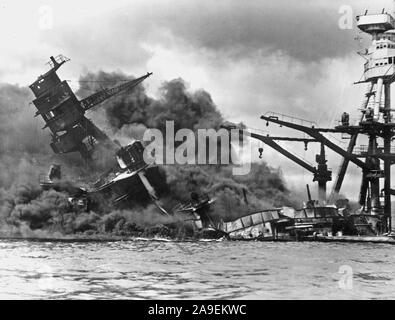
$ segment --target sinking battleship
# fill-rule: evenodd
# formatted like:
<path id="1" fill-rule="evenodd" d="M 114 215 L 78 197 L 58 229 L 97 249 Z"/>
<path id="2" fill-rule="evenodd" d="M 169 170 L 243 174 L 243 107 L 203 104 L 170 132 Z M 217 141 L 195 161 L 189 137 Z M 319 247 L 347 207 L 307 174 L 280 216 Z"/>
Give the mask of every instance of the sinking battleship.
<path id="1" fill-rule="evenodd" d="M 40 175 L 40 184 L 43 189 L 53 189 L 65 192 L 70 195 L 69 200 L 71 209 L 75 211 L 86 212 L 105 206 L 120 208 L 127 208 L 136 203 L 142 204 L 153 203 L 157 208 L 159 213 L 165 215 L 182 212 L 193 221 L 199 218 L 197 212 L 202 212 L 211 204 L 211 200 L 194 201 L 188 205 L 184 204 L 179 208 L 171 211 L 165 209 L 160 202 L 160 197 L 166 188 L 165 177 L 153 160 L 148 162 L 144 158 L 144 144 L 140 141 L 136 140 L 125 146 L 121 146 L 118 142 L 112 140 L 90 120 L 85 115 L 86 111 L 118 94 L 132 90 L 150 76 L 152 72 L 114 87 L 103 89 L 81 100 L 77 99 L 66 80 L 61 81 L 56 72 L 69 59 L 60 54 L 56 57 L 50 57 L 50 70 L 39 76 L 37 80 L 29 86 L 35 96 L 33 103 L 37 109 L 36 116 L 41 116 L 45 122 L 43 129 L 49 128 L 51 132 L 51 148 L 57 154 L 65 154 L 78 151 L 88 165 L 97 171 L 103 172 L 96 181 L 83 187 L 63 179 L 60 166 L 53 164 L 47 175 Z"/>
<path id="2" fill-rule="evenodd" d="M 357 17 L 357 26 L 363 32 L 371 36 L 371 44 L 362 55 L 365 59 L 363 79 L 357 82 L 369 84 L 357 121 L 353 122 L 345 111 L 342 115 L 337 126 L 329 128 L 322 128 L 311 122 L 295 117 L 269 112 L 260 117 L 267 125 L 274 124 L 303 133 L 305 138 L 264 135 L 239 128 L 240 132 L 270 147 L 311 173 L 318 187 L 318 200 L 313 200 L 308 187 L 308 199 L 302 208 L 273 208 L 247 214 L 233 221 L 225 221 L 210 214 L 210 206 L 214 200 L 207 197 L 192 197 L 191 203 L 181 204 L 174 208 L 174 212 L 185 214 L 198 230 L 213 231 L 214 234 L 232 239 L 255 240 L 270 240 L 366 241 L 395 243 L 395 212 L 391 208 L 391 198 L 395 193 L 391 186 L 391 167 L 395 162 L 395 153 L 392 146 L 395 125 L 391 108 L 390 87 L 395 78 L 395 23 L 393 15 L 383 12 L 379 14 L 365 14 Z M 55 153 L 80 152 L 85 159 L 94 159 L 94 151 L 103 146 L 116 154 L 117 165 L 105 173 L 90 191 L 77 190 L 74 203 L 84 204 L 85 194 L 103 196 L 117 203 L 127 200 L 134 201 L 146 196 L 157 205 L 162 213 L 169 214 L 160 204 L 158 194 L 162 180 L 155 164 L 142 161 L 143 146 L 138 141 L 122 148 L 111 140 L 83 115 L 85 110 L 124 90 L 131 89 L 150 75 L 144 76 L 110 89 L 106 89 L 80 101 L 73 94 L 66 82 L 61 82 L 55 72 L 67 59 L 63 57 L 51 58 L 51 70 L 30 86 L 36 96 L 35 105 L 52 133 L 52 148 Z M 362 176 L 359 197 L 359 210 L 351 210 L 347 199 L 339 199 L 341 188 L 350 162 L 362 170 Z M 279 141 L 303 143 L 306 150 L 309 143 L 320 143 L 320 152 L 315 157 L 316 165 L 311 164 L 280 145 Z M 342 158 L 329 198 L 327 195 L 327 183 L 332 181 L 332 171 L 328 168 L 326 154 L 328 148 Z M 344 149 L 327 137 L 326 133 L 339 134 L 348 141 L 348 147 Z M 358 138 L 363 136 L 369 141 L 367 146 L 356 147 Z M 223 124 L 226 129 L 239 129 L 234 124 Z M 259 148 L 260 159 L 264 148 Z"/>

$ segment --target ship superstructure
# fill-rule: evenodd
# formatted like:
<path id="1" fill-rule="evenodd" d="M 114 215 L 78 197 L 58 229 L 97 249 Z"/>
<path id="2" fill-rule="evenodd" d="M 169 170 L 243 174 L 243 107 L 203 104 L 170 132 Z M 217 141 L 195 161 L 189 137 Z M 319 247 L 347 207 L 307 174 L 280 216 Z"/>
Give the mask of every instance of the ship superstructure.
<path id="1" fill-rule="evenodd" d="M 361 169 L 361 182 L 358 199 L 361 209 L 358 213 L 371 225 L 379 224 L 382 231 L 391 234 L 395 234 L 395 212 L 391 207 L 391 196 L 395 195 L 395 190 L 391 188 L 391 167 L 395 162 L 395 153 L 392 144 L 394 133 L 395 123 L 392 116 L 395 109 L 391 109 L 391 85 L 395 80 L 395 21 L 393 15 L 383 11 L 378 14 L 367 14 L 357 16 L 357 27 L 371 38 L 369 47 L 361 54 L 365 60 L 362 80 L 356 83 L 367 83 L 367 88 L 356 124 L 350 121 L 350 115 L 344 111 L 337 126 L 330 128 L 320 128 L 314 123 L 291 116 L 270 112 L 260 116 L 267 126 L 271 123 L 303 133 L 306 138 L 286 137 L 278 137 L 248 132 L 247 135 L 267 145 L 313 174 L 313 181 L 318 182 L 318 194 L 321 205 L 332 204 L 337 200 L 350 162 Z M 303 142 L 306 148 L 309 143 L 317 143 L 321 145 L 320 152 L 316 157 L 316 166 L 312 165 L 305 160 L 279 145 L 276 141 Z M 326 157 L 326 148 L 342 157 L 340 166 L 335 178 L 330 196 L 326 196 L 327 182 L 332 181 L 332 172 L 328 169 Z M 339 133 L 343 139 L 348 139 L 348 145 L 346 149 L 342 148 L 339 143 L 326 136 L 327 133 Z M 359 138 L 367 140 L 369 144 L 356 147 Z M 227 125 L 228 130 L 235 128 Z M 259 148 L 260 155 L 264 148 Z"/>
<path id="2" fill-rule="evenodd" d="M 141 141 L 131 139 L 130 143 L 124 146 L 112 140 L 90 120 L 85 115 L 86 111 L 117 94 L 131 90 L 141 83 L 153 73 L 149 73 L 133 80 L 127 80 L 115 87 L 103 89 L 81 100 L 77 99 L 66 80 L 61 81 L 56 72 L 69 59 L 59 54 L 56 58 L 50 57 L 50 70 L 39 77 L 30 87 L 36 98 L 33 103 L 37 109 L 36 116 L 41 116 L 45 122 L 44 129 L 49 128 L 52 136 L 51 147 L 55 153 L 60 154 L 78 152 L 95 171 L 102 172 L 99 178 L 93 183 L 88 183 L 86 188 L 71 184 L 62 178 L 60 165 L 52 165 L 47 175 L 40 175 L 40 185 L 44 190 L 51 189 L 68 193 L 73 210 L 78 211 L 88 211 L 105 206 L 111 208 L 116 207 L 124 209 L 130 208 L 134 205 L 154 204 L 160 213 L 165 215 L 189 212 L 197 220 L 197 213 L 205 214 L 214 199 L 207 198 L 196 200 L 188 204 L 180 204 L 183 210 L 175 209 L 169 212 L 161 204 L 160 197 L 166 190 L 166 178 L 155 163 L 154 158 L 147 160 L 144 156 L 145 147 Z M 93 157 L 95 151 L 109 163 L 105 170 L 97 166 L 97 159 Z M 104 155 L 109 155 L 109 160 Z"/>
<path id="3" fill-rule="evenodd" d="M 97 161 L 92 156 L 95 151 L 99 151 L 99 160 L 108 161 L 106 169 L 100 176 L 99 180 L 89 186 L 88 192 L 70 192 L 70 185 L 63 182 L 60 175 L 60 167 L 52 166 L 48 176 L 40 176 L 40 185 L 45 189 L 52 188 L 65 191 L 81 200 L 85 201 L 87 197 L 103 200 L 111 205 L 123 202 L 127 204 L 131 202 L 146 203 L 151 201 L 158 206 L 162 213 L 167 213 L 158 202 L 160 194 L 164 188 L 164 179 L 154 162 L 146 163 L 143 156 L 144 147 L 141 141 L 131 140 L 131 143 L 125 146 L 121 146 L 111 139 L 90 120 L 85 115 L 86 111 L 115 95 L 133 89 L 153 73 L 148 73 L 141 77 L 132 80 L 128 80 L 115 87 L 103 89 L 81 100 L 77 98 L 66 80 L 61 81 L 56 72 L 69 59 L 59 54 L 56 58 L 50 57 L 50 70 L 36 80 L 30 87 L 36 98 L 33 103 L 37 109 L 36 116 L 41 116 L 45 122 L 44 128 L 49 128 L 52 136 L 51 147 L 56 154 L 64 154 L 72 152 L 79 152 L 89 165 L 98 171 L 102 168 L 97 166 Z M 79 186 L 72 189 L 80 190 Z M 57 175 L 52 174 L 59 171 Z"/>
<path id="4" fill-rule="evenodd" d="M 149 77 L 152 73 L 148 73 L 142 77 L 125 82 L 115 87 L 99 91 L 79 101 L 66 80 L 61 81 L 56 72 L 63 64 L 70 60 L 60 54 L 57 58 L 51 57 L 49 62 L 50 70 L 44 74 L 38 77 L 36 81 L 29 86 L 36 98 L 33 103 L 37 109 L 36 116 L 41 116 L 45 122 L 44 128 L 49 128 L 51 132 L 52 138 L 51 147 L 55 153 L 60 154 L 75 152 L 79 152 L 85 160 L 91 160 L 94 149 L 101 145 L 107 150 L 115 152 L 118 147 L 108 136 L 88 119 L 85 115 L 86 111 L 115 95 L 133 88 Z"/>

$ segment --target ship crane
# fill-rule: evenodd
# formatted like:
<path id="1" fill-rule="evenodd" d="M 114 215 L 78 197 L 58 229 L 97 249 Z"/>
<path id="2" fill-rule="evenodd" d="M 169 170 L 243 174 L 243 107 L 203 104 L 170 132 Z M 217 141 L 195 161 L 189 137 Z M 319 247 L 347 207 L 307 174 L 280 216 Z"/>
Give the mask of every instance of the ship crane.
<path id="1" fill-rule="evenodd" d="M 389 152 L 385 151 L 377 154 L 378 149 L 376 143 L 371 143 L 366 153 L 362 154 L 357 154 L 352 152 L 354 148 L 355 142 L 352 142 L 346 151 L 320 133 L 322 132 L 341 133 L 347 133 L 356 139 L 357 133 L 364 133 L 369 130 L 364 122 L 356 126 L 343 125 L 333 128 L 320 128 L 310 127 L 282 120 L 280 120 L 278 116 L 269 115 L 263 115 L 260 119 L 270 122 L 306 133 L 336 153 L 343 157 L 343 164 L 351 162 L 361 168 L 363 177 L 360 191 L 359 202 L 361 205 L 365 205 L 367 194 L 368 184 L 371 183 L 372 193 L 373 209 L 379 210 L 380 206 L 379 201 L 380 193 L 378 179 L 384 177 L 384 173 L 380 171 L 380 167 L 376 159 L 384 159 L 388 162 L 392 163 L 395 159 L 395 156 Z M 335 184 L 340 180 L 344 179 L 345 170 L 343 174 L 343 165 L 339 171 Z M 359 158 L 367 158 L 364 162 Z"/>
<path id="2" fill-rule="evenodd" d="M 61 81 L 55 71 L 66 62 L 70 60 L 61 55 L 56 57 L 51 57 L 49 62 L 50 70 L 43 75 L 39 76 L 37 80 L 29 86 L 36 98 L 33 103 L 37 109 L 36 116 L 41 115 L 45 122 L 44 128 L 49 128 L 52 134 L 51 147 L 55 153 L 62 154 L 72 152 L 79 152 L 85 160 L 91 160 L 94 151 L 98 145 L 102 145 L 104 149 L 115 151 L 118 147 L 108 136 L 91 122 L 85 115 L 86 111 L 114 96 L 120 93 L 133 89 L 153 73 L 148 73 L 141 77 L 126 82 L 112 88 L 107 88 L 97 92 L 79 101 L 71 89 L 66 80 Z"/>
<path id="3" fill-rule="evenodd" d="M 130 90 L 135 87 L 149 77 L 153 73 L 147 73 L 147 74 L 136 79 L 131 80 L 119 85 L 112 88 L 106 88 L 91 95 L 91 96 L 87 97 L 80 101 L 81 106 L 84 110 L 88 110 L 110 98 L 120 93 L 125 91 Z"/>
<path id="4" fill-rule="evenodd" d="M 138 78 L 126 81 L 119 85 L 101 90 L 81 100 L 77 98 L 66 81 L 61 81 L 55 72 L 69 59 L 61 55 L 55 58 L 50 56 L 50 70 L 35 81 L 30 87 L 36 98 L 33 103 L 37 109 L 36 116 L 41 116 L 45 122 L 44 128 L 49 128 L 52 134 L 51 146 L 55 153 L 61 154 L 78 151 L 85 158 L 92 169 L 105 169 L 95 182 L 83 189 L 78 187 L 78 190 L 83 190 L 81 199 L 79 195 L 71 197 L 73 204 L 75 201 L 87 204 L 84 209 L 88 211 L 88 203 L 95 202 L 97 198 L 104 199 L 109 203 L 116 204 L 120 203 L 135 202 L 141 203 L 152 202 L 162 214 L 168 214 L 159 201 L 160 195 L 164 188 L 162 176 L 157 166 L 152 162 L 146 162 L 144 158 L 144 146 L 141 141 L 136 140 L 124 146 L 111 140 L 108 136 L 91 122 L 85 115 L 87 111 L 117 94 L 131 90 L 148 78 L 153 73 L 148 73 Z M 49 176 L 40 179 L 40 185 L 44 188 L 56 188 L 70 193 L 68 189 L 64 189 L 56 180 L 61 180 L 60 166 L 54 165 L 56 176 L 51 168 Z M 99 170 L 92 170 L 92 173 L 99 173 Z"/>
<path id="5" fill-rule="evenodd" d="M 326 203 L 326 188 L 327 182 L 332 180 L 332 172 L 328 170 L 324 144 L 321 144 L 320 154 L 316 155 L 317 166 L 315 167 L 303 159 L 302 159 L 280 146 L 276 141 L 304 142 L 306 149 L 308 143 L 320 142 L 316 139 L 304 138 L 282 137 L 275 137 L 267 135 L 263 135 L 248 131 L 249 130 L 239 129 L 239 135 L 243 136 L 247 136 L 260 141 L 269 146 L 306 170 L 313 173 L 313 181 L 318 183 L 318 196 L 321 203 Z M 226 125 L 224 124 L 220 127 L 227 129 L 227 130 L 236 129 L 234 125 Z"/>
<path id="6" fill-rule="evenodd" d="M 361 114 L 356 124 L 350 124 L 348 113 L 343 113 L 340 124 L 332 128 L 320 128 L 297 124 L 289 121 L 285 121 L 280 117 L 274 114 L 267 114 L 260 116 L 262 120 L 299 131 L 306 134 L 342 157 L 341 163 L 333 187 L 329 200 L 333 201 L 340 191 L 350 162 L 362 169 L 362 175 L 359 197 L 359 202 L 364 213 L 381 217 L 386 220 L 387 230 L 395 235 L 395 219 L 395 213 L 391 209 L 391 197 L 395 192 L 391 187 L 391 167 L 395 162 L 395 153 L 391 144 L 395 135 L 393 118 L 390 98 L 391 94 L 391 85 L 395 80 L 395 21 L 392 15 L 383 11 L 378 14 L 365 14 L 357 17 L 357 26 L 362 32 L 370 35 L 372 39 L 365 58 L 363 80 L 356 83 L 367 83 L 368 86 L 361 109 Z M 338 133 L 349 136 L 348 147 L 344 149 L 324 136 L 325 133 Z M 360 136 L 367 136 L 368 144 L 364 150 L 356 150 L 357 141 Z M 383 204 L 380 198 L 384 194 Z M 379 181 L 383 180 L 382 187 Z"/>

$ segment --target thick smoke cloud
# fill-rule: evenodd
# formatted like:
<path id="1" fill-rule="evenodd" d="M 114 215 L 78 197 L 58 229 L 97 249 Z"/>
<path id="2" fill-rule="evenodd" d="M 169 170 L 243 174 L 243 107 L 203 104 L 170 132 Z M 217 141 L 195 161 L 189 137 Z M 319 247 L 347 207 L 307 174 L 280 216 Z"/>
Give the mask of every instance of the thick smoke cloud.
<path id="1" fill-rule="evenodd" d="M 214 207 L 214 212 L 223 218 L 228 219 L 256 210 L 269 207 L 295 204 L 284 183 L 280 172 L 272 169 L 265 163 L 258 164 L 254 163 L 250 174 L 241 177 L 233 176 L 230 166 L 191 166 L 169 165 L 165 167 L 169 192 L 168 207 L 172 206 L 179 202 L 189 201 L 191 192 L 207 193 L 218 199 Z M 197 129 L 210 128 L 218 129 L 224 119 L 208 92 L 201 90 L 193 91 L 188 89 L 187 83 L 180 78 L 163 83 L 160 89 L 158 99 L 151 98 L 146 93 L 143 86 L 141 86 L 127 95 L 122 95 L 108 101 L 95 112 L 104 113 L 111 130 L 115 136 L 124 137 L 126 133 L 130 139 L 141 139 L 145 128 L 156 128 L 165 133 L 165 122 L 172 119 L 175 124 L 175 129 L 186 128 L 196 131 Z M 101 71 L 95 74 L 89 73 L 80 77 L 81 88 L 78 95 L 85 95 L 98 89 L 99 84 L 108 81 L 112 84 L 127 77 L 122 73 L 106 73 Z"/>
<path id="2" fill-rule="evenodd" d="M 43 191 L 38 187 L 38 177 L 40 173 L 45 173 L 52 162 L 61 164 L 67 178 L 74 181 L 84 176 L 87 181 L 92 173 L 84 165 L 77 155 L 54 155 L 48 146 L 49 140 L 49 132 L 41 130 L 42 121 L 34 118 L 34 108 L 28 104 L 33 98 L 28 89 L 10 85 L 1 85 L 0 90 L 0 103 L 2 111 L 0 115 L 1 133 L 0 143 L 2 152 L 0 156 L 1 175 L 0 194 L 0 230 L 2 234 L 10 236 L 49 237 L 80 234 L 88 235 L 109 234 L 123 236 L 146 236 L 157 234 L 164 236 L 179 237 L 190 235 L 192 231 L 181 222 L 182 217 L 165 217 L 159 214 L 155 207 L 134 207 L 128 210 L 117 210 L 113 208 L 95 212 L 78 212 L 72 208 L 68 200 L 70 194 L 53 190 Z M 203 90 L 191 91 L 183 79 L 174 79 L 163 84 L 157 99 L 149 97 L 142 85 L 127 94 L 116 96 L 91 112 L 89 116 L 106 124 L 108 132 L 112 138 L 122 137 L 127 144 L 133 139 L 140 139 L 146 128 L 157 128 L 164 131 L 166 120 L 174 120 L 177 128 L 188 128 L 194 130 L 202 128 L 218 128 L 224 119 L 208 92 Z M 247 213 L 269 207 L 293 204 L 289 199 L 290 195 L 282 179 L 281 174 L 263 163 L 253 165 L 251 174 L 243 177 L 232 176 L 231 166 L 192 166 L 172 165 L 164 166 L 167 184 L 167 191 L 162 200 L 167 209 L 171 209 L 180 202 L 189 201 L 191 193 L 206 193 L 217 199 L 212 212 L 226 221 Z M 122 80 L 132 78 L 122 73 L 97 72 L 84 74 L 80 80 L 81 85 L 78 95 L 84 97 L 105 85 L 112 86 Z"/>
<path id="3" fill-rule="evenodd" d="M 22 180 L 31 181 L 30 172 L 36 162 L 44 155 L 48 154 L 48 137 L 44 135 L 40 128 L 41 123 L 35 121 L 33 108 L 29 106 L 32 96 L 27 88 L 6 84 L 1 84 L 0 87 L 0 175 L 0 187 L 8 188 L 16 181 L 24 182 Z"/>
<path id="4" fill-rule="evenodd" d="M 23 13 L 16 3 L 13 16 L 8 10 L 9 4 L 1 11 L 2 37 L 7 44 L 2 51 L 0 76 L 3 80 L 27 83 L 42 70 L 43 57 L 49 54 L 63 53 L 72 58 L 72 63 L 60 71 L 66 73 L 72 70 L 64 79 L 75 78 L 82 68 L 112 70 L 118 68 L 141 75 L 148 70 L 155 72 L 155 79 L 150 79 L 150 85 L 181 75 L 193 85 L 208 88 L 227 118 L 242 119 L 254 127 L 261 127 L 258 116 L 269 109 L 317 121 L 323 125 L 319 120 L 332 120 L 344 111 L 354 112 L 363 94 L 350 86 L 361 76 L 363 62 L 351 55 L 357 48 L 355 22 L 351 31 L 338 29 L 339 9 L 341 5 L 351 5 L 354 16 L 368 10 L 377 12 L 385 7 L 389 9 L 392 1 L 341 0 L 269 1 L 175 1 L 135 1 L 129 3 L 104 5 L 71 1 L 66 8 L 62 3 L 47 1 L 54 9 L 54 28 L 50 30 L 37 30 L 36 12 L 41 3 L 32 0 Z M 48 147 L 49 135 L 40 129 L 44 125 L 40 118 L 33 119 L 33 108 L 28 106 L 32 98 L 27 88 L 2 84 L 0 91 L 0 197 L 10 192 L 13 185 L 36 184 L 38 174 L 46 172 L 50 163 L 61 163 L 66 176 L 77 178 L 85 173 L 78 156 L 56 157 Z M 162 121 L 151 110 L 164 96 L 152 99 L 141 86 L 136 94 L 119 97 L 119 106 L 100 108 L 90 114 L 99 128 L 106 128 L 113 137 L 121 141 L 125 137 L 141 138 L 146 127 L 156 126 Z M 266 150 L 266 159 L 282 166 L 289 182 L 297 168 L 288 166 L 288 160 L 277 162 L 279 156 Z M 199 99 L 196 94 L 187 89 L 182 91 L 193 104 Z M 93 88 L 89 85 L 80 97 L 91 94 Z M 106 73 L 106 77 L 118 79 L 122 75 Z M 301 172 L 294 182 L 298 187 L 302 178 Z M 354 186 L 349 183 L 348 190 L 354 192 Z M 202 120 L 218 119 L 214 115 Z M 334 169 L 338 162 L 330 161 Z M 91 79 L 100 76 L 91 73 Z M 209 99 L 203 99 L 210 107 Z M 201 125 L 193 122 L 191 127 Z M 177 110 L 170 111 L 177 116 Z M 183 81 L 176 80 L 177 86 Z M 133 105 L 128 99 L 134 99 Z"/>
<path id="5" fill-rule="evenodd" d="M 194 130 L 201 128 L 213 128 L 217 129 L 223 121 L 222 116 L 213 102 L 209 93 L 203 90 L 199 90 L 191 93 L 187 89 L 187 84 L 180 78 L 164 83 L 160 89 L 160 98 L 157 100 L 152 98 L 147 95 L 143 86 L 139 86 L 133 90 L 130 94 L 118 96 L 106 103 L 102 110 L 98 110 L 99 113 L 105 112 L 105 117 L 112 129 L 121 129 L 126 125 L 136 124 L 152 128 L 157 128 L 164 132 L 166 120 L 174 120 L 175 124 L 175 130 L 182 128 L 186 128 Z M 100 89 L 102 83 L 106 83 L 107 86 L 114 85 L 121 80 L 125 80 L 129 78 L 121 73 L 107 73 L 100 70 L 97 74 L 89 73 L 82 76 L 80 80 L 81 86 L 78 95 L 83 96 L 89 92 L 93 92 Z"/>

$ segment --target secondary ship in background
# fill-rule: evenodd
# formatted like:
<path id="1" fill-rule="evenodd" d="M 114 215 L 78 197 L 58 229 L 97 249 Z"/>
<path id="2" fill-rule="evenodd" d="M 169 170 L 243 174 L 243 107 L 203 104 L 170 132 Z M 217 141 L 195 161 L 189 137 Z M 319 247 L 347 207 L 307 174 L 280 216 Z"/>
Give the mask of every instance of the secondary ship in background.
<path id="1" fill-rule="evenodd" d="M 391 196 L 395 195 L 395 190 L 391 188 L 391 167 L 395 162 L 395 153 L 392 145 L 395 126 L 391 104 L 390 86 L 395 80 L 395 21 L 392 15 L 384 11 L 378 14 L 368 14 L 367 10 L 364 15 L 357 16 L 357 26 L 363 32 L 371 36 L 371 45 L 361 54 L 365 59 L 363 79 L 356 83 L 367 83 L 368 87 L 362 105 L 359 109 L 360 114 L 355 122 L 350 120 L 350 115 L 344 111 L 338 125 L 332 128 L 320 128 L 315 123 L 292 116 L 268 112 L 260 118 L 265 121 L 267 127 L 271 123 L 303 133 L 303 138 L 285 136 L 281 137 L 266 135 L 239 129 L 250 137 L 265 144 L 313 174 L 313 179 L 318 185 L 318 201 L 313 201 L 309 192 L 309 199 L 302 210 L 288 210 L 287 216 L 292 220 L 292 225 L 287 227 L 290 235 L 313 236 L 317 235 L 329 236 L 338 234 L 341 239 L 342 234 L 362 236 L 391 236 L 378 241 L 392 241 L 395 234 L 395 211 L 391 207 Z M 360 209 L 350 210 L 345 199 L 338 199 L 348 166 L 351 162 L 362 170 L 362 176 L 359 197 Z M 321 152 L 316 155 L 316 167 L 280 145 L 277 141 L 303 142 L 306 150 L 309 143 L 319 143 Z M 342 159 L 330 196 L 326 196 L 327 182 L 332 181 L 332 172 L 328 169 L 326 157 L 326 148 L 339 155 Z M 246 238 L 251 225 L 258 225 L 262 234 L 265 229 L 259 214 L 252 214 L 240 219 L 239 233 Z M 325 133 L 340 133 L 342 139 L 348 139 L 347 149 L 343 149 L 339 144 L 326 137 Z M 278 209 L 267 219 L 272 224 L 281 220 L 282 209 Z M 356 148 L 357 138 L 365 135 L 368 145 Z M 226 129 L 238 129 L 234 124 L 223 124 Z M 275 237 L 275 232 L 271 231 L 268 237 Z M 262 158 L 263 147 L 258 150 Z M 258 222 L 254 223 L 254 216 Z"/>

